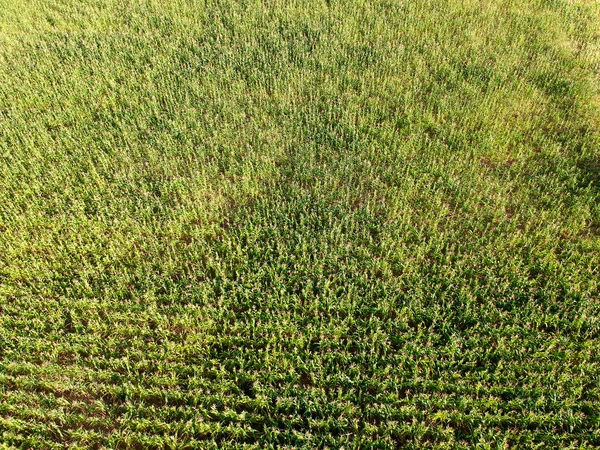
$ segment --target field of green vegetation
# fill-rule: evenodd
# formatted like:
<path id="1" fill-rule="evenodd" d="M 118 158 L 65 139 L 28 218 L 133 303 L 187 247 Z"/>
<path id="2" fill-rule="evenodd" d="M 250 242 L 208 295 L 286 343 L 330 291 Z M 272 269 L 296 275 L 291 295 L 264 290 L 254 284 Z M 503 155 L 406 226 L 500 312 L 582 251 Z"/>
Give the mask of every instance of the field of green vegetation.
<path id="1" fill-rule="evenodd" d="M 591 448 L 600 446 L 600 3 L 591 0 L 0 0 L 0 448 L 332 448 Z"/>

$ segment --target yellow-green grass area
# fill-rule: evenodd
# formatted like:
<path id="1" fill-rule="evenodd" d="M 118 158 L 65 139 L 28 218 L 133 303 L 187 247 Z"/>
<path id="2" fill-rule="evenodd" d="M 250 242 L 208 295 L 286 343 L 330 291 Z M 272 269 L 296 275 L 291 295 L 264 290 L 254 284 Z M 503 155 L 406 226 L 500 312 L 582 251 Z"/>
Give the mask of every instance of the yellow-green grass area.
<path id="1" fill-rule="evenodd" d="M 0 448 L 241 448 L 595 448 L 600 444 L 600 2 L 579 0 L 168 0 L 0 0 Z"/>

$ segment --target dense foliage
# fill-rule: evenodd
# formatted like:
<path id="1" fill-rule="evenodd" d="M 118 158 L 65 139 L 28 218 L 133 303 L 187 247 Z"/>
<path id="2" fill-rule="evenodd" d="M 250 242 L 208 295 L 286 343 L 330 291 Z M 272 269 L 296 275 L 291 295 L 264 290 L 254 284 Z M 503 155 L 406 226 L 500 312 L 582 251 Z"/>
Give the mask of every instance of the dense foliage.
<path id="1" fill-rule="evenodd" d="M 0 0 L 0 440 L 6 448 L 421 448 L 592 447 L 600 445 L 600 137 L 599 133 L 600 7 L 594 0 L 270 0 L 169 1 L 133 0 Z"/>

